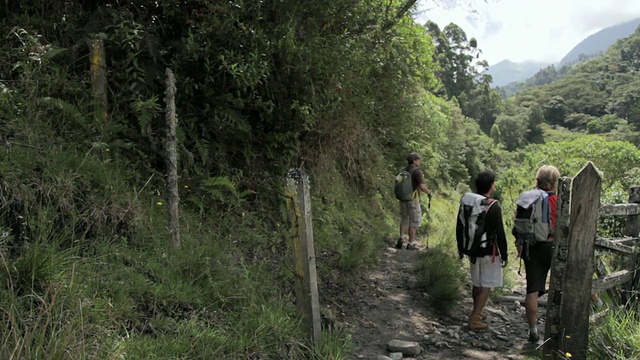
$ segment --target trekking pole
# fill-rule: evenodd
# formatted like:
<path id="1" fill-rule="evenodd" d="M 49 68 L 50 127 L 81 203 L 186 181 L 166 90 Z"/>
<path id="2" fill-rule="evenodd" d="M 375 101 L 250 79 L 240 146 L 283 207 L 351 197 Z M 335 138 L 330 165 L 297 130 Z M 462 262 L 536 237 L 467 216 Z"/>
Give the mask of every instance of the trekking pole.
<path id="1" fill-rule="evenodd" d="M 427 223 L 426 242 L 426 246 L 428 249 L 429 243 L 429 234 L 431 230 L 430 228 L 431 226 L 431 209 L 430 211 L 431 205 L 431 199 L 432 197 L 430 193 L 428 196 L 428 202 L 427 219 Z"/>

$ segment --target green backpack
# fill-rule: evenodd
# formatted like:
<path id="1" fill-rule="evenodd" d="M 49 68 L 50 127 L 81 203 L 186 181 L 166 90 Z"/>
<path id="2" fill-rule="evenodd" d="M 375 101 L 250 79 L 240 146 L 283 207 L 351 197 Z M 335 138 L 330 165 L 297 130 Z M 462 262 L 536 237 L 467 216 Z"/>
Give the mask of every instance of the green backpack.
<path id="1" fill-rule="evenodd" d="M 417 167 L 413 167 L 409 170 L 403 168 L 398 174 L 395 178 L 395 185 L 394 190 L 396 198 L 401 201 L 410 201 L 413 199 L 414 187 L 413 189 L 412 178 L 413 174 L 417 169 Z"/>

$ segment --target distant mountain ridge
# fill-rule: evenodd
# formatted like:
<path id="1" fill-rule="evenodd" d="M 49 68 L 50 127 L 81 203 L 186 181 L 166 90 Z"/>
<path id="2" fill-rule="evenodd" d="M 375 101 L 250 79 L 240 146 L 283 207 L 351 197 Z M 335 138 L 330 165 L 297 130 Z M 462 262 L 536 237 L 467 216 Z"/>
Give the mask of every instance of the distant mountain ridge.
<path id="1" fill-rule="evenodd" d="M 516 63 L 509 60 L 504 60 L 494 65 L 490 66 L 487 72 L 493 77 L 493 86 L 504 86 L 513 82 L 522 82 L 534 75 L 539 70 L 549 65 L 548 63 L 536 62 L 528 62 Z"/>
<path id="2" fill-rule="evenodd" d="M 602 54 L 619 39 L 630 35 L 635 32 L 636 28 L 640 25 L 640 18 L 638 18 L 633 20 L 608 27 L 599 31 L 594 34 L 589 36 L 578 44 L 566 55 L 562 59 L 557 66 L 558 68 L 567 64 L 571 65 L 582 61 L 592 57 L 597 54 Z"/>
<path id="3" fill-rule="evenodd" d="M 638 26 L 640 26 L 640 18 L 632 20 L 605 28 L 587 37 L 570 50 L 555 67 L 558 69 L 565 65 L 573 65 L 605 53 L 608 48 L 618 40 L 633 34 Z M 487 71 L 493 78 L 493 87 L 498 86 L 503 87 L 512 83 L 523 82 L 531 77 L 540 70 L 550 65 L 549 63 L 529 62 L 515 63 L 509 60 L 504 60 L 494 65 L 491 65 Z"/>

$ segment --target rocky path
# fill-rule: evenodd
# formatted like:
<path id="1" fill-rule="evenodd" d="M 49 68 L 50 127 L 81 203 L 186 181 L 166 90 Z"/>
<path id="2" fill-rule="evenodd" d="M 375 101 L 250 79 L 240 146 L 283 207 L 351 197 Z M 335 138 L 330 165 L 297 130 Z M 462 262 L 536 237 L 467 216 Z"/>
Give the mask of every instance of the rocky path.
<path id="1" fill-rule="evenodd" d="M 500 302 L 489 300 L 487 307 L 489 329 L 477 333 L 470 331 L 467 326 L 467 318 L 471 308 L 470 293 L 460 305 L 460 309 L 449 314 L 439 313 L 430 306 L 429 294 L 422 292 L 417 288 L 414 268 L 422 255 L 422 251 L 397 250 L 390 246 L 385 252 L 379 264 L 361 275 L 361 281 L 351 293 L 346 295 L 339 301 L 329 305 L 336 315 L 336 320 L 350 330 L 355 347 L 348 358 L 353 359 L 393 359 L 402 356 L 397 352 L 393 353 L 389 352 L 389 343 L 394 340 L 406 341 L 419 348 L 420 353 L 416 355 L 409 355 L 405 352 L 403 359 L 526 359 L 526 354 L 535 355 L 535 347 L 526 341 L 527 329 L 524 319 L 524 308 L 517 302 Z M 513 286 L 516 291 L 522 291 L 523 284 L 519 283 Z M 539 324 L 539 329 L 544 332 L 544 324 Z"/>

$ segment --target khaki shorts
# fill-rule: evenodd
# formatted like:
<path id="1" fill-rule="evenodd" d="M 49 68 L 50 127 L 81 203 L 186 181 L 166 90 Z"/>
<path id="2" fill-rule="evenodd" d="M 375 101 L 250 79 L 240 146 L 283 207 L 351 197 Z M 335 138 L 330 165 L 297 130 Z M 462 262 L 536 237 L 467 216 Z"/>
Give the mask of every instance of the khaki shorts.
<path id="1" fill-rule="evenodd" d="M 422 220 L 422 213 L 419 200 L 415 199 L 410 201 L 400 201 L 400 214 L 401 220 L 400 224 L 411 227 L 420 227 Z"/>
<path id="2" fill-rule="evenodd" d="M 503 283 L 503 270 L 501 266 L 501 261 L 500 257 L 494 257 L 490 255 L 477 258 L 475 264 L 471 263 L 470 268 L 471 279 L 473 286 L 480 287 L 491 288 L 502 287 Z"/>

